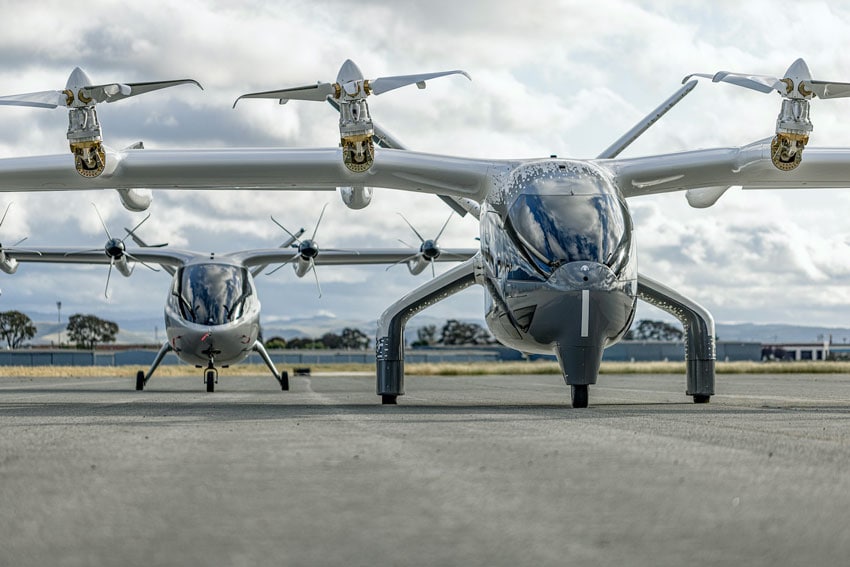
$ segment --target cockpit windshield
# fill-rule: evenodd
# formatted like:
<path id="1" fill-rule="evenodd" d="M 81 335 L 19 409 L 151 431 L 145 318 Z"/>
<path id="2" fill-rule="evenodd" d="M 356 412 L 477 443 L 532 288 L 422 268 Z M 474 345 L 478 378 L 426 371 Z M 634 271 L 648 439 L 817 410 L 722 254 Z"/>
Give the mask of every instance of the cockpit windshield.
<path id="1" fill-rule="evenodd" d="M 196 264 L 181 268 L 175 278 L 175 285 L 171 295 L 176 299 L 182 317 L 188 321 L 203 325 L 221 325 L 236 320 L 242 315 L 246 301 L 251 294 L 251 285 L 245 268 L 221 264 Z"/>
<path id="2" fill-rule="evenodd" d="M 517 242 L 538 269 L 547 274 L 562 264 L 578 261 L 592 261 L 608 265 L 616 272 L 619 265 L 628 254 L 631 246 L 631 228 L 627 223 L 623 208 L 616 196 L 604 193 L 582 194 L 536 192 L 517 196 L 508 213 L 509 225 Z"/>

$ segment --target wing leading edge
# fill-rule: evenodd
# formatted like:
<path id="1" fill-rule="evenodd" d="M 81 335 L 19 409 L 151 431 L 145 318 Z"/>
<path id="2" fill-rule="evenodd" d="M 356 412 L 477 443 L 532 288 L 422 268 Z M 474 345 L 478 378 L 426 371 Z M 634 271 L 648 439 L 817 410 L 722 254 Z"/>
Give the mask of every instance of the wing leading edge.
<path id="1" fill-rule="evenodd" d="M 280 190 L 333 190 L 341 186 L 364 185 L 469 198 L 480 202 L 486 196 L 493 175 L 510 169 L 515 162 L 471 159 L 388 149 L 377 151 L 374 165 L 367 173 L 355 174 L 344 167 L 340 148 L 300 149 L 256 149 L 145 150 L 133 149 L 107 153 L 108 169 L 96 178 L 84 178 L 75 172 L 72 156 L 58 155 L 0 159 L 0 191 L 37 191 L 146 188 L 151 189 L 257 189 Z"/>

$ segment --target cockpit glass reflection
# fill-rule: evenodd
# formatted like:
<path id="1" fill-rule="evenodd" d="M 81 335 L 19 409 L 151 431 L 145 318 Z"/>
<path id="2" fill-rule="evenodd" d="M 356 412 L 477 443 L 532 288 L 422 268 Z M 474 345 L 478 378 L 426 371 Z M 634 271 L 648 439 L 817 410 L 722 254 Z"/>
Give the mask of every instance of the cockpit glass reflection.
<path id="1" fill-rule="evenodd" d="M 614 196 L 603 194 L 590 195 L 548 194 L 535 193 L 519 195 L 508 212 L 509 223 L 515 238 L 530 260 L 544 273 L 549 273 L 560 265 L 577 261 L 591 261 L 605 264 L 614 269 L 628 253 L 631 235 L 624 216 L 622 205 Z"/>
<path id="2" fill-rule="evenodd" d="M 246 301 L 251 294 L 251 287 L 245 268 L 218 264 L 199 264 L 184 267 L 178 273 L 175 279 L 176 287 L 172 292 L 179 305 L 179 309 L 184 319 L 201 325 L 221 325 L 238 319 L 243 313 Z"/>

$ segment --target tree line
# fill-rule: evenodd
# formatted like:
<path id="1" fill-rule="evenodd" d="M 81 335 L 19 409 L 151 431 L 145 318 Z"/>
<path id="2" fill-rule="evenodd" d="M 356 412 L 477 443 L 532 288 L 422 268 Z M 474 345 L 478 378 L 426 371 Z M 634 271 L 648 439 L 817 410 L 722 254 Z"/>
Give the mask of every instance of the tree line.
<path id="1" fill-rule="evenodd" d="M 448 319 L 439 331 L 436 325 L 426 325 L 417 329 L 416 339 L 410 343 L 414 347 L 441 346 L 471 346 L 496 344 L 495 340 L 487 329 L 478 324 Z M 339 334 L 328 332 L 317 338 L 305 337 L 296 337 L 288 340 L 281 337 L 274 337 L 265 342 L 266 347 L 274 349 L 306 349 L 367 350 L 372 342 L 368 335 L 359 329 L 346 327 Z M 115 342 L 119 327 L 116 323 L 90 314 L 74 314 L 69 317 L 66 329 L 69 341 L 75 344 L 77 348 L 93 350 L 98 344 Z M 0 339 L 6 342 L 7 348 L 16 349 L 35 336 L 38 330 L 30 318 L 24 313 L 13 311 L 0 312 Z M 663 321 L 642 320 L 635 323 L 625 336 L 625 340 L 645 340 L 678 341 L 683 339 L 683 330 Z"/>
<path id="2" fill-rule="evenodd" d="M 77 348 L 93 350 L 99 344 L 114 342 L 119 329 L 116 323 L 88 314 L 76 314 L 69 317 L 66 329 L 69 340 L 75 344 Z M 16 349 L 21 347 L 25 341 L 32 339 L 37 334 L 37 329 L 30 317 L 20 311 L 12 311 L 0 312 L 0 339 L 5 341 L 8 349 Z"/>

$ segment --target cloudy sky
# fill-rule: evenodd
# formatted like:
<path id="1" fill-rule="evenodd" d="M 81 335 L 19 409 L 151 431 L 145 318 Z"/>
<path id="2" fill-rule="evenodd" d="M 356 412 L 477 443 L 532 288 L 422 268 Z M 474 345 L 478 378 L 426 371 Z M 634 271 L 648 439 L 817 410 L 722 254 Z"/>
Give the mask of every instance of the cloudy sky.
<path id="1" fill-rule="evenodd" d="M 474 80 L 452 77 L 432 81 L 424 91 L 409 87 L 369 99 L 373 118 L 414 150 L 478 157 L 594 157 L 677 88 L 685 74 L 723 70 L 779 75 L 798 57 L 806 58 L 815 79 L 850 81 L 850 9 L 816 1 L 680 2 L 492 1 L 228 2 L 190 0 L 136 3 L 86 2 L 86 9 L 71 10 L 65 2 L 6 3 L 0 27 L 0 94 L 62 89 L 72 68 L 82 66 L 96 82 L 136 82 L 193 77 L 205 90 L 184 86 L 98 107 L 106 144 L 119 148 L 143 139 L 147 148 L 258 146 L 335 146 L 338 142 L 337 117 L 325 104 L 247 100 L 230 109 L 240 94 L 332 80 L 346 57 L 355 60 L 368 77 L 464 68 Z M 843 326 L 850 321 L 850 191 L 735 191 L 707 211 L 689 208 L 682 194 L 638 198 L 629 202 L 636 222 L 641 272 L 681 290 L 710 309 L 719 322 L 786 323 Z M 422 233 L 434 235 L 450 212 L 438 198 L 379 189 L 370 208 L 349 211 L 335 193 L 155 192 L 151 218 L 140 232 L 148 240 L 195 250 L 220 252 L 278 245 L 285 235 L 267 219 L 271 213 L 290 229 L 312 228 L 324 202 L 330 203 L 317 239 L 326 247 L 391 246 L 416 240 L 396 212 L 403 212 Z M 15 276 L 0 275 L 0 308 L 54 314 L 56 301 L 63 301 L 63 316 L 87 311 L 117 320 L 160 316 L 169 276 L 139 268 L 131 279 L 113 278 L 110 301 L 102 298 L 106 267 L 25 266 Z M 705 82 L 622 156 L 634 156 L 720 146 L 738 146 L 772 135 L 780 97 Z M 402 268 L 327 267 L 319 270 L 324 296 L 319 300 L 312 278 L 298 279 L 289 268 L 257 279 L 266 322 L 330 313 L 342 319 L 371 320 L 429 274 L 412 277 Z M 7 245 L 29 235 L 28 245 L 101 246 L 105 238 L 90 203 L 95 202 L 114 233 L 144 217 L 124 210 L 113 192 L 0 194 L 0 204 L 15 202 L 0 234 Z M 0 157 L 67 152 L 65 110 L 0 107 Z M 850 146 L 850 99 L 814 100 L 812 146 Z M 431 310 L 431 316 L 482 318 L 483 291 L 476 287 Z M 441 241 L 445 246 L 474 247 L 478 229 L 475 219 L 454 217 Z M 656 317 L 659 313 L 642 305 L 637 317 Z"/>

